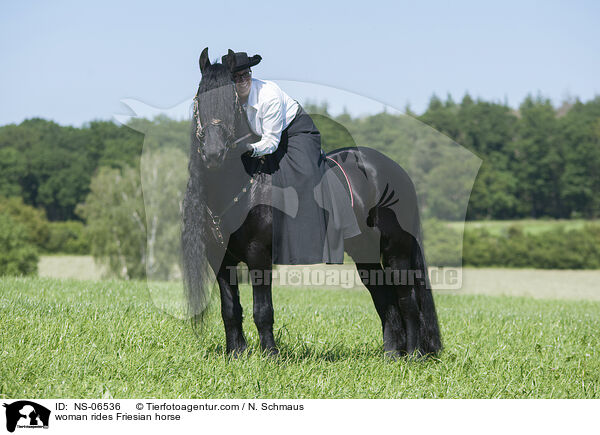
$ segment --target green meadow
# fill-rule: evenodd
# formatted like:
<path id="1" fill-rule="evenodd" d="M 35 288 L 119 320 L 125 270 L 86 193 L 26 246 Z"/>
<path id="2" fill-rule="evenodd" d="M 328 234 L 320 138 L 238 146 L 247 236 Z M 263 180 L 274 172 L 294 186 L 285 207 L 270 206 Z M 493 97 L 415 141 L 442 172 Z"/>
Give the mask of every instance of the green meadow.
<path id="1" fill-rule="evenodd" d="M 4 277 L 0 281 L 0 398 L 349 398 L 600 398 L 600 301 L 537 298 L 436 292 L 436 301 L 445 349 L 438 357 L 419 362 L 386 360 L 383 355 L 380 324 L 367 291 L 358 289 L 316 289 L 284 287 L 274 288 L 275 332 L 282 354 L 276 360 L 260 354 L 257 332 L 252 322 L 251 291 L 246 285 L 240 290 L 245 311 L 244 325 L 251 353 L 233 361 L 224 354 L 224 331 L 215 301 L 203 327 L 194 332 L 189 322 L 167 315 L 154 305 L 144 282 Z"/>

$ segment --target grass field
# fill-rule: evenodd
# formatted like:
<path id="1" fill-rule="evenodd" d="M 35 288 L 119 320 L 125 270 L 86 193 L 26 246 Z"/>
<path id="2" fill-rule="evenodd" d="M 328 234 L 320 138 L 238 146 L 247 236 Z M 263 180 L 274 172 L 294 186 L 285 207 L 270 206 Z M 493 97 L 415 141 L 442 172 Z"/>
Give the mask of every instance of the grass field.
<path id="1" fill-rule="evenodd" d="M 224 336 L 216 305 L 212 309 L 205 328 L 195 336 L 188 323 L 160 312 L 150 301 L 144 282 L 63 280 L 47 278 L 1 278 L 0 283 L 0 397 L 155 398 L 549 398 L 600 398 L 599 301 L 538 300 L 524 297 L 436 294 L 436 299 L 445 347 L 439 358 L 422 362 L 388 361 L 383 358 L 380 325 L 366 290 L 314 290 L 289 287 L 274 289 L 276 313 L 275 332 L 282 354 L 276 361 L 262 356 L 258 350 L 258 337 L 251 318 L 250 289 L 242 288 L 246 333 L 252 355 L 233 361 L 223 355 Z"/>

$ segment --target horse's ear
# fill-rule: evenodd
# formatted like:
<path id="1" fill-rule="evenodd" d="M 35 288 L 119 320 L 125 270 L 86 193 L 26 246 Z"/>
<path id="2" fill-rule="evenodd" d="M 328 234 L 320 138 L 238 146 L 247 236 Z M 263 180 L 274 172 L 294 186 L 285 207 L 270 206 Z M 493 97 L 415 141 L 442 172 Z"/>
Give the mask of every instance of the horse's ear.
<path id="1" fill-rule="evenodd" d="M 200 69 L 202 74 L 204 74 L 205 70 L 211 65 L 210 62 L 208 55 L 208 47 L 206 47 L 202 52 L 200 56 L 199 63 Z"/>
<path id="2" fill-rule="evenodd" d="M 227 66 L 229 70 L 229 71 L 233 71 L 233 70 L 235 66 L 235 53 L 233 50 L 229 49 L 228 48 L 227 62 Z"/>

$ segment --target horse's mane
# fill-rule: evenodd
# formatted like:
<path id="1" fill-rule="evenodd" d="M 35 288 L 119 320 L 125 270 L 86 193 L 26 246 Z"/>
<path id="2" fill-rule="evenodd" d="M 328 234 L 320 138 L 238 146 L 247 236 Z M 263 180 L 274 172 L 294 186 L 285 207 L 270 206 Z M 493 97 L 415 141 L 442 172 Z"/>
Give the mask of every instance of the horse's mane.
<path id="1" fill-rule="evenodd" d="M 210 286 L 212 286 L 209 260 L 207 256 L 208 220 L 205 209 L 206 193 L 203 177 L 204 167 L 198 150 L 201 145 L 198 135 L 198 119 L 204 125 L 214 119 L 219 119 L 232 130 L 235 124 L 235 92 L 228 69 L 222 64 L 216 63 L 208 66 L 203 72 L 196 97 L 196 102 L 192 121 L 191 142 L 189 161 L 189 178 L 183 206 L 183 225 L 181 238 L 182 246 L 182 260 L 183 280 L 188 302 L 188 311 L 195 324 L 201 322 L 211 298 Z"/>

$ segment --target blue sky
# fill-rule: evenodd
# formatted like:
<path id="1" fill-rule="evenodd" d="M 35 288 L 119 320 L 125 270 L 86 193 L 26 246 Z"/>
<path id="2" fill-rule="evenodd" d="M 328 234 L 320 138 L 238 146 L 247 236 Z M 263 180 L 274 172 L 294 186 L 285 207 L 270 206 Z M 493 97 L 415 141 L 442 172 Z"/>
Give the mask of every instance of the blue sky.
<path id="1" fill-rule="evenodd" d="M 129 112 L 119 100 L 130 97 L 160 108 L 172 107 L 192 96 L 199 80 L 198 58 L 202 48 L 209 46 L 211 60 L 221 56 L 228 48 L 261 54 L 264 60 L 253 69 L 255 78 L 313 83 L 319 87 L 294 88 L 296 100 L 328 100 L 334 113 L 345 106 L 354 115 L 377 111 L 385 104 L 402 110 L 408 102 L 416 113 L 423 112 L 433 92 L 444 98 L 449 92 L 458 101 L 467 91 L 473 96 L 517 106 L 528 93 L 546 95 L 557 105 L 568 96 L 587 100 L 600 93 L 600 2 L 529 2 L 525 1 L 481 2 L 362 2 L 355 6 L 346 2 L 302 1 L 253 2 L 209 1 L 121 2 L 106 0 L 99 2 L 38 1 L 4 2 L 0 5 L 0 52 L 3 56 L 0 71 L 0 126 L 36 116 L 75 126 L 94 119 L 112 119 L 114 114 Z M 341 89 L 373 100 L 371 105 L 354 105 L 326 87 Z M 308 90 L 319 89 L 317 95 Z"/>

